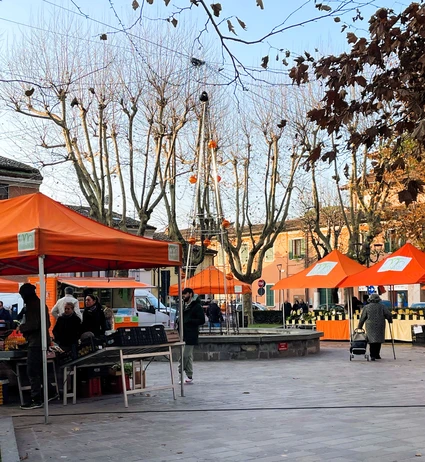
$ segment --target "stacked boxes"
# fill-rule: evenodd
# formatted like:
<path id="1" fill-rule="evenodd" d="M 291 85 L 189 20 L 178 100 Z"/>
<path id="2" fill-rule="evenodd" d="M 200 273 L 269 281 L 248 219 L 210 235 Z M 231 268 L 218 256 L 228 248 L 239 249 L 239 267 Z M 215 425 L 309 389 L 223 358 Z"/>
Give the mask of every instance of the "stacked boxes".
<path id="1" fill-rule="evenodd" d="M 167 336 L 165 332 L 164 326 L 150 326 L 146 327 L 140 327 L 118 328 L 116 332 L 106 337 L 106 346 L 133 346 L 152 345 L 168 343 Z"/>
<path id="2" fill-rule="evenodd" d="M 7 380 L 0 380 L 0 405 L 6 404 L 8 401 L 8 387 L 9 381 Z"/>

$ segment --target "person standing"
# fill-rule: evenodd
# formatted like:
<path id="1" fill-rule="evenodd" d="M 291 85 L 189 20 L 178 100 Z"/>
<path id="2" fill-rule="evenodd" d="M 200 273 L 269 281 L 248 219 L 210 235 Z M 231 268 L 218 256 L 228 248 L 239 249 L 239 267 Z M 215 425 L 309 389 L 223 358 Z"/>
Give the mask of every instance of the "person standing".
<path id="1" fill-rule="evenodd" d="M 1 300 L 0 303 L 0 320 L 4 321 L 9 324 L 9 328 L 12 324 L 12 317 L 9 311 L 3 306 L 3 302 Z"/>
<path id="2" fill-rule="evenodd" d="M 292 304 L 287 300 L 286 300 L 283 305 L 284 312 L 284 316 L 285 320 L 290 316 L 292 308 Z"/>
<path id="3" fill-rule="evenodd" d="M 35 409 L 43 406 L 42 394 L 41 390 L 42 386 L 42 345 L 40 300 L 36 293 L 36 287 L 29 283 L 25 283 L 20 287 L 19 292 L 24 301 L 26 311 L 24 323 L 20 325 L 19 329 L 28 343 L 27 364 L 27 375 L 30 383 L 31 391 L 31 400 L 20 407 L 23 409 Z M 47 337 L 47 346 L 49 346 L 50 340 L 48 332 L 50 326 L 50 322 L 47 305 L 45 309 Z"/>
<path id="4" fill-rule="evenodd" d="M 102 307 L 97 297 L 92 294 L 87 294 L 85 298 L 85 307 L 83 315 L 82 327 L 81 332 L 83 334 L 87 332 L 92 332 L 95 337 L 100 337 L 98 336 L 104 335 L 106 328 L 106 320 L 104 312 Z"/>
<path id="5" fill-rule="evenodd" d="M 57 320 L 64 312 L 65 304 L 70 302 L 73 303 L 74 308 L 74 312 L 82 321 L 82 314 L 80 309 L 78 300 L 73 296 L 73 288 L 69 286 L 65 288 L 65 296 L 59 299 L 54 306 L 51 312 L 52 316 Z"/>
<path id="6" fill-rule="evenodd" d="M 371 360 L 381 359 L 380 353 L 381 345 L 385 340 L 385 320 L 386 318 L 389 324 L 393 322 L 391 313 L 385 305 L 381 303 L 381 300 L 378 294 L 371 294 L 368 299 L 368 304 L 363 309 L 359 321 L 358 328 L 361 329 L 365 324 L 368 342 L 370 346 L 370 354 Z"/>
<path id="7" fill-rule="evenodd" d="M 208 318 L 210 327 L 220 327 L 220 326 L 223 321 L 223 316 L 220 308 L 218 305 L 216 300 L 212 300 L 209 304 L 207 310 L 206 309 L 206 314 Z"/>
<path id="8" fill-rule="evenodd" d="M 180 360 L 179 365 L 179 372 L 181 375 L 182 369 L 186 374 L 187 378 L 185 380 L 186 384 L 193 384 L 193 356 L 194 346 L 198 344 L 199 332 L 199 327 L 205 323 L 205 315 L 199 298 L 190 287 L 182 290 L 182 296 L 184 304 L 183 309 L 183 340 L 185 344 L 183 352 L 183 356 Z"/>
<path id="9" fill-rule="evenodd" d="M 53 334 L 55 341 L 60 347 L 62 350 L 67 351 L 71 350 L 72 345 L 77 344 L 81 334 L 81 320 L 74 311 L 74 304 L 71 302 L 66 302 L 64 309 L 64 313 L 59 317 L 53 330 Z"/>

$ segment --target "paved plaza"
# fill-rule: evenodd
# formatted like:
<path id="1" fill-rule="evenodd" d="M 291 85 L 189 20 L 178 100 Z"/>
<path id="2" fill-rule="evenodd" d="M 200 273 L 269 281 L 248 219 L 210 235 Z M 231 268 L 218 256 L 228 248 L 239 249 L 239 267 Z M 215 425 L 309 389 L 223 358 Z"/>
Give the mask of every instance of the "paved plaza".
<path id="1" fill-rule="evenodd" d="M 130 408 L 125 410 L 121 396 L 105 396 L 91 400 L 80 400 L 75 406 L 56 403 L 51 406 L 51 424 L 43 425 L 42 410 L 20 411 L 17 407 L 6 406 L 1 409 L 3 415 L 12 415 L 21 459 L 31 462 L 47 461 L 86 462 L 116 461 L 129 462 L 200 462 L 204 461 L 241 462 L 257 461 L 266 462 L 292 461 L 307 462 L 369 461 L 378 462 L 425 460 L 425 348 L 396 344 L 397 361 L 393 361 L 391 345 L 384 345 L 381 361 L 367 362 L 360 356 L 350 363 L 347 343 L 322 343 L 321 354 L 305 357 L 275 360 L 212 362 L 195 363 L 195 385 L 185 386 L 186 396 L 173 401 L 170 390 L 130 397 Z M 148 369 L 148 385 L 161 382 L 167 375 L 167 364 L 154 362 Z"/>

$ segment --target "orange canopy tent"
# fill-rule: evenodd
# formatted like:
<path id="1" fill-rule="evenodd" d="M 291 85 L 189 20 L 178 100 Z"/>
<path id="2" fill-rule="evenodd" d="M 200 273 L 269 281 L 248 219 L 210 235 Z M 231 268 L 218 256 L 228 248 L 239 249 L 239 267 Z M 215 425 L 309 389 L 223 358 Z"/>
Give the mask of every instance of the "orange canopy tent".
<path id="1" fill-rule="evenodd" d="M 204 270 L 185 281 L 184 286 L 192 288 L 196 294 L 225 294 L 226 292 L 230 294 L 241 293 L 243 294 L 251 292 L 251 286 L 235 279 L 227 279 L 223 272 L 213 266 L 209 266 Z M 172 285 L 169 289 L 169 295 L 174 296 L 179 295 L 178 289 L 178 285 Z"/>
<path id="2" fill-rule="evenodd" d="M 371 285 L 375 286 L 384 285 L 412 284 L 425 282 L 425 253 L 421 251 L 412 245 L 408 243 L 395 252 L 373 266 L 344 280 L 340 287 L 356 287 L 364 285 Z"/>
<path id="3" fill-rule="evenodd" d="M 0 201 L 0 218 L 2 225 L 0 232 L 0 275 L 39 274 L 41 307 L 45 307 L 45 273 L 146 268 L 169 266 L 181 266 L 182 253 L 180 244 L 154 240 L 132 235 L 108 227 L 81 215 L 40 193 L 37 193 Z M 48 421 L 46 320 L 42 309 L 42 334 L 44 399 L 45 423 Z"/>
<path id="4" fill-rule="evenodd" d="M 357 262 L 344 255 L 337 250 L 333 250 L 332 252 L 306 269 L 292 276 L 282 279 L 271 288 L 273 290 L 279 290 L 291 288 L 336 288 L 349 276 L 363 271 L 364 267 Z"/>
<path id="5" fill-rule="evenodd" d="M 19 283 L 14 281 L 9 280 L 0 278 L 0 293 L 18 293 L 19 289 Z"/>
<path id="6" fill-rule="evenodd" d="M 134 279 L 130 278 L 89 278 L 69 277 L 61 278 L 57 279 L 60 283 L 74 287 L 81 288 L 99 288 L 104 289 L 123 288 L 142 289 L 152 288 L 153 286 L 143 283 L 139 282 Z M 1 284 L 0 287 L 1 290 Z"/>

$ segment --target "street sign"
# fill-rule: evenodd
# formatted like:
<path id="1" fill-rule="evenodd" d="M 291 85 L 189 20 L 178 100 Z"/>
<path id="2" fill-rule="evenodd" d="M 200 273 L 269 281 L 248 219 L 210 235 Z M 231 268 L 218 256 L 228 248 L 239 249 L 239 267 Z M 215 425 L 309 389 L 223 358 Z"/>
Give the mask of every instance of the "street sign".
<path id="1" fill-rule="evenodd" d="M 375 287 L 373 286 L 367 286 L 367 290 L 368 294 L 372 294 L 376 292 L 375 289 Z"/>
<path id="2" fill-rule="evenodd" d="M 266 283 L 266 281 L 262 279 L 258 280 L 258 287 L 261 288 L 265 287 Z"/>
<path id="3" fill-rule="evenodd" d="M 257 292 L 259 296 L 263 296 L 265 293 L 265 289 L 262 287 L 260 287 L 257 291 Z"/>

